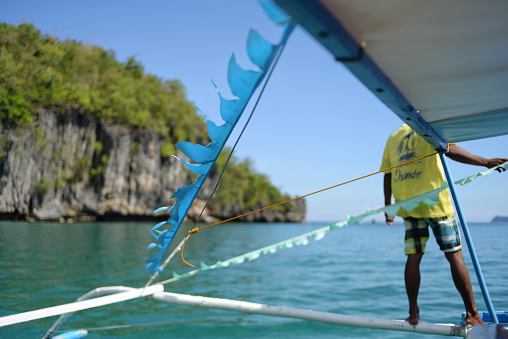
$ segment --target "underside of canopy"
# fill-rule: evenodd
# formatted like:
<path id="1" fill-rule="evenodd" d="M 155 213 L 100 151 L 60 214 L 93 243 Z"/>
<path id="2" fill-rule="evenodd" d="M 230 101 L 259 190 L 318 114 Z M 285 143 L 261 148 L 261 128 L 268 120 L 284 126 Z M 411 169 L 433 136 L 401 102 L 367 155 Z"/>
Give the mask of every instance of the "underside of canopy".
<path id="1" fill-rule="evenodd" d="M 301 1 L 276 0 L 279 5 L 333 54 L 336 59 L 342 62 L 383 102 L 405 122 L 437 149 L 444 149 L 448 143 L 491 137 L 508 134 L 508 19 L 508 2 L 503 0 L 450 0 L 446 1 L 434 0 L 425 1 L 411 0 L 308 0 Z"/>

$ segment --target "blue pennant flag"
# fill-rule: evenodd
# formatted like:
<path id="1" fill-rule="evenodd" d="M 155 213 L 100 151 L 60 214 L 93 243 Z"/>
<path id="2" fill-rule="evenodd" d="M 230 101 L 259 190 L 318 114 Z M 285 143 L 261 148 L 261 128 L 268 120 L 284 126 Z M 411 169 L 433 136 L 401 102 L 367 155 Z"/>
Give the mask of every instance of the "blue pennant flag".
<path id="1" fill-rule="evenodd" d="M 215 84 L 214 84 L 220 99 L 220 114 L 225 123 L 219 126 L 211 121 L 207 121 L 209 137 L 213 141 L 205 146 L 184 141 L 177 144 L 177 148 L 196 164 L 178 158 L 194 173 L 200 175 L 195 183 L 179 188 L 171 198 L 176 198 L 176 202 L 171 208 L 167 207 L 158 208 L 155 213 L 169 209 L 170 213 L 168 220 L 159 223 L 150 229 L 151 234 L 159 242 L 148 245 L 147 252 L 153 249 L 159 249 L 156 253 L 151 255 L 146 261 L 146 272 L 156 271 L 160 273 L 162 260 L 169 247 L 174 236 L 182 223 L 197 195 L 238 121 L 248 102 L 266 74 L 276 55 L 287 40 L 295 25 L 290 21 L 288 16 L 276 4 L 266 1 L 260 1 L 261 5 L 271 20 L 278 24 L 282 24 L 284 28 L 282 37 L 279 44 L 273 45 L 266 41 L 257 31 L 251 30 L 247 42 L 247 54 L 254 65 L 258 66 L 260 70 L 245 70 L 236 62 L 236 57 L 232 55 L 229 63 L 227 77 L 231 92 L 237 98 L 230 100 L 224 98 Z M 167 229 L 163 229 L 165 225 L 172 225 Z"/>

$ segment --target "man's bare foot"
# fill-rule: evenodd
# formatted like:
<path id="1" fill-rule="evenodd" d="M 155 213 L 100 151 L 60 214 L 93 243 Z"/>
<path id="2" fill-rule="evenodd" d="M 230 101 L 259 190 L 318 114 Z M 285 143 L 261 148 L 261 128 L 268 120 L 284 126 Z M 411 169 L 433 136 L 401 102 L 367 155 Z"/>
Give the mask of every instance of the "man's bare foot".
<path id="1" fill-rule="evenodd" d="M 465 323 L 469 325 L 484 325 L 485 323 L 483 321 L 482 317 L 477 313 L 474 315 L 467 313 L 467 315 L 464 320 Z"/>
<path id="2" fill-rule="evenodd" d="M 411 315 L 407 318 L 404 320 L 410 323 L 412 325 L 417 325 L 420 321 L 419 315 L 418 315 L 414 314 L 416 315 Z"/>
<path id="3" fill-rule="evenodd" d="M 420 322 L 419 309 L 418 305 L 414 306 L 411 306 L 410 304 L 409 313 L 409 317 L 404 320 L 408 322 L 412 325 L 416 325 Z"/>

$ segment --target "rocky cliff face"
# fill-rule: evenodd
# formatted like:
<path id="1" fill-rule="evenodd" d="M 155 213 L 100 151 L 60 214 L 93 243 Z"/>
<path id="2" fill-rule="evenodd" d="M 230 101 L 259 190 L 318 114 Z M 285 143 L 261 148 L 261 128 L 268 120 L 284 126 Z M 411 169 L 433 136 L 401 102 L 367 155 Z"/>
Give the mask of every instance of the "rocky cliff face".
<path id="1" fill-rule="evenodd" d="M 125 127 L 92 120 L 76 111 L 63 114 L 41 110 L 37 122 L 22 130 L 3 130 L 0 139 L 0 219 L 77 221 L 98 220 L 165 220 L 164 214 L 153 215 L 153 211 L 158 207 L 171 205 L 169 198 L 178 188 L 195 181 L 194 175 L 179 161 L 173 158 L 161 158 L 160 151 L 163 141 L 156 133 L 145 131 L 134 131 Z M 245 217 L 243 221 L 302 222 L 305 218 L 305 200 L 298 200 L 285 212 L 264 211 Z M 205 222 L 232 217 L 249 211 L 241 211 L 234 201 L 228 207 L 209 206 L 200 220 Z M 196 218 L 215 184 L 213 178 L 218 176 L 212 173 L 189 213 L 189 218 Z"/>

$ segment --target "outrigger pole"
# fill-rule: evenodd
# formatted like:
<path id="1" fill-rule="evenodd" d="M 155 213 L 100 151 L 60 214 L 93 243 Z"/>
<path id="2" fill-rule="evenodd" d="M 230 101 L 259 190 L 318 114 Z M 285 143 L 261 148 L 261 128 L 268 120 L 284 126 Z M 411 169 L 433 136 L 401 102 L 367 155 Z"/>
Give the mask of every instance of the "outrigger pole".
<path id="1" fill-rule="evenodd" d="M 484 300 L 493 323 L 498 324 L 499 322 L 486 285 L 472 239 L 462 209 L 449 168 L 443 151 L 440 151 L 439 153 L 445 174 L 447 180 L 449 184 L 449 189 L 455 205 L 457 214 L 460 222 L 464 237 L 466 241 L 475 271 L 482 293 Z"/>
<path id="2" fill-rule="evenodd" d="M 137 289 L 119 286 L 100 288 L 88 293 L 84 296 L 95 296 L 113 292 L 120 292 L 115 294 L 58 306 L 13 315 L 0 318 L 0 327 L 61 314 L 64 314 L 51 328 L 45 338 L 55 332 L 58 328 L 73 312 L 142 297 L 165 303 L 236 311 L 244 313 L 293 318 L 333 324 L 376 329 L 392 330 L 427 334 L 466 337 L 469 327 L 451 324 L 434 324 L 422 322 L 415 326 L 401 320 L 390 320 L 371 318 L 363 318 L 355 316 L 325 312 L 269 305 L 249 302 L 189 295 L 162 292 L 164 286 L 157 284 L 145 289 Z"/>
<path id="3" fill-rule="evenodd" d="M 181 305 L 237 311 L 244 313 L 293 318 L 333 324 L 376 329 L 392 330 L 427 334 L 466 337 L 468 327 L 450 324 L 434 324 L 421 322 L 417 325 L 412 325 L 405 321 L 401 320 L 390 320 L 371 318 L 364 318 L 355 316 L 287 307 L 275 306 L 249 302 L 189 295 L 162 292 L 154 294 L 148 298 L 158 301 Z"/>
<path id="4" fill-rule="evenodd" d="M 37 310 L 0 317 L 0 327 L 16 324 L 63 314 L 72 313 L 78 311 L 112 304 L 129 300 L 140 298 L 164 290 L 163 285 L 153 285 L 149 287 L 137 289 L 136 288 L 118 287 L 114 287 L 121 293 L 117 293 L 92 299 L 41 309 Z M 105 287 L 98 289 L 112 290 L 112 288 Z"/>

